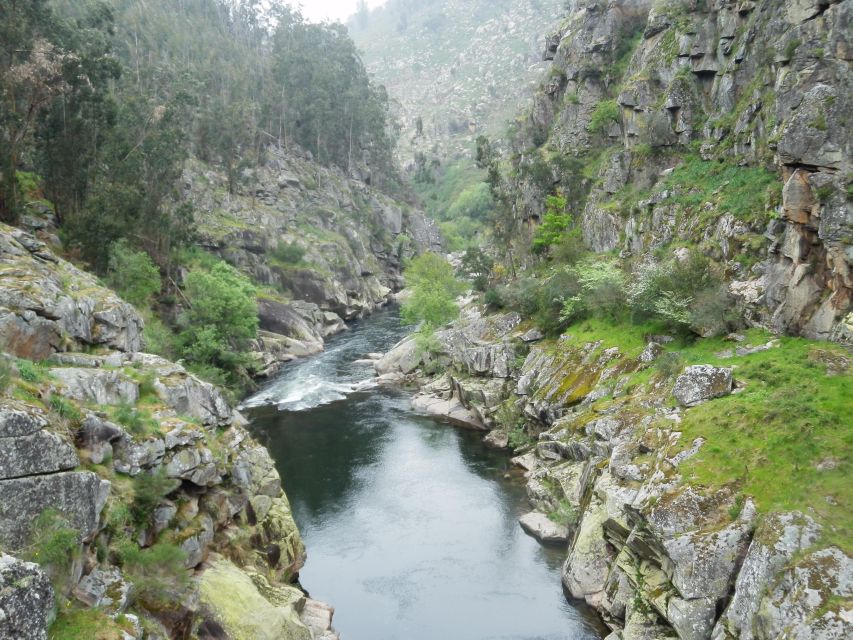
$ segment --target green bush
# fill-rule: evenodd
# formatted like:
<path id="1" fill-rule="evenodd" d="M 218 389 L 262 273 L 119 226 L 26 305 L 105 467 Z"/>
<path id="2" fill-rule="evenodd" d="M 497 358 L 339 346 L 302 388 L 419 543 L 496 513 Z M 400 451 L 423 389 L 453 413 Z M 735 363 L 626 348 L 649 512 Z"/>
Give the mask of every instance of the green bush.
<path id="1" fill-rule="evenodd" d="M 29 558 L 42 565 L 49 565 L 61 570 L 69 567 L 72 559 L 77 555 L 80 539 L 80 535 L 59 512 L 53 509 L 47 509 L 38 516 L 32 526 L 33 539 L 30 547 Z"/>
<path id="2" fill-rule="evenodd" d="M 141 473 L 134 478 L 133 485 L 133 499 L 130 506 L 130 515 L 133 523 L 138 528 L 143 528 L 150 524 L 154 511 L 165 497 L 180 486 L 180 481 L 166 477 L 165 471 L 161 470 L 153 473 Z"/>
<path id="3" fill-rule="evenodd" d="M 404 272 L 407 285 L 412 291 L 412 295 L 402 304 L 402 317 L 404 322 L 411 324 L 422 322 L 428 326 L 435 327 L 443 325 L 457 317 L 459 311 L 454 300 L 464 289 L 454 275 L 452 268 L 443 257 L 430 253 L 425 253 L 412 260 Z"/>
<path id="4" fill-rule="evenodd" d="M 564 233 L 568 231 L 572 218 L 565 210 L 566 204 L 566 198 L 559 196 L 547 196 L 546 201 L 546 209 L 541 223 L 537 228 L 533 240 L 533 252 L 538 253 L 544 253 L 553 245 L 557 244 L 562 238 Z"/>
<path id="5" fill-rule="evenodd" d="M 60 395 L 53 393 L 50 397 L 48 403 L 52 410 L 61 417 L 75 423 L 81 420 L 82 416 L 77 406 L 76 406 L 70 401 Z"/>
<path id="6" fill-rule="evenodd" d="M 134 587 L 133 591 L 135 599 L 145 608 L 158 610 L 171 604 L 171 599 L 176 591 L 182 590 L 189 583 L 190 575 L 184 564 L 187 555 L 179 546 L 161 541 L 147 549 L 140 549 L 136 543 L 130 540 L 124 540 L 117 545 L 118 559 L 124 573 L 130 580 Z"/>
<path id="7" fill-rule="evenodd" d="M 37 363 L 24 359 L 16 359 L 16 368 L 21 379 L 27 382 L 34 383 L 44 382 L 48 377 L 48 372 L 43 364 Z"/>
<path id="8" fill-rule="evenodd" d="M 478 291 L 485 291 L 488 286 L 492 269 L 494 266 L 494 259 L 478 247 L 474 247 L 466 250 L 461 261 L 460 274 L 472 280 L 473 288 Z"/>
<path id="9" fill-rule="evenodd" d="M 306 250 L 295 242 L 283 242 L 279 242 L 271 254 L 274 259 L 287 264 L 297 264 L 301 262 L 306 252 Z"/>
<path id="10" fill-rule="evenodd" d="M 5 393 L 11 384 L 12 380 L 12 368 L 8 359 L 0 354 L 0 394 Z"/>
<path id="11" fill-rule="evenodd" d="M 145 251 L 135 251 L 128 245 L 126 240 L 121 240 L 111 245 L 108 265 L 107 282 L 122 298 L 134 305 L 142 307 L 147 306 L 152 296 L 159 292 L 161 288 L 161 282 L 160 271 Z"/>
<path id="12" fill-rule="evenodd" d="M 667 379 L 672 378 L 680 374 L 683 370 L 685 366 L 685 361 L 679 352 L 665 352 L 655 362 L 655 369 L 660 373 L 663 378 Z"/>
<path id="13" fill-rule="evenodd" d="M 248 361 L 246 350 L 249 341 L 257 335 L 258 319 L 255 291 L 249 280 L 224 262 L 217 262 L 209 269 L 197 269 L 190 272 L 185 281 L 185 292 L 191 306 L 182 315 L 179 321 L 182 330 L 178 340 L 181 355 L 191 364 L 207 370 L 216 369 L 223 371 L 227 379 L 233 382 L 238 380 L 240 371 L 246 366 Z"/>
<path id="14" fill-rule="evenodd" d="M 591 114 L 590 121 L 587 127 L 587 131 L 594 134 L 604 132 L 606 127 L 608 127 L 611 123 L 618 122 L 620 113 L 619 106 L 615 100 L 605 100 L 598 103 Z"/>

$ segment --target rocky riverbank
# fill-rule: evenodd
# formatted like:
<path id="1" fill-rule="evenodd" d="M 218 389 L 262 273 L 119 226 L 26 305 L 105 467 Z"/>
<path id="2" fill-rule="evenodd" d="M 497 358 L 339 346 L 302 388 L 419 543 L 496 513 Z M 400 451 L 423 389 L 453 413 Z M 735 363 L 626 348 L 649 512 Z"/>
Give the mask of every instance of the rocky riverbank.
<path id="1" fill-rule="evenodd" d="M 2 357 L 4 387 L 0 396 L 0 566 L 0 638 L 43 639 L 59 610 L 55 625 L 82 625 L 75 637 L 160 638 L 332 638 L 331 609 L 308 599 L 294 582 L 306 554 L 270 454 L 245 429 L 246 422 L 215 387 L 190 374 L 181 365 L 141 351 L 141 319 L 135 310 L 89 276 L 53 254 L 44 243 L 24 232 L 4 226 L 0 228 L 0 328 L 6 353 Z"/>
<path id="2" fill-rule="evenodd" d="M 704 415 L 719 423 L 756 401 L 752 394 L 774 386 L 760 373 L 779 362 L 800 362 L 818 382 L 850 384 L 850 357 L 844 350 L 819 343 L 771 340 L 756 332 L 693 345 L 675 344 L 670 336 L 648 336 L 619 327 L 575 327 L 555 341 L 528 327 L 517 313 L 486 315 L 475 305 L 467 306 L 460 320 L 435 333 L 441 348 L 425 354 L 410 336 L 375 363 L 380 381 L 412 383 L 422 388 L 413 405 L 428 413 L 442 415 L 453 424 L 488 430 L 487 442 L 516 449 L 515 462 L 525 470 L 530 501 L 540 515 L 526 516 L 525 529 L 547 540 L 568 536 L 568 551 L 562 574 L 567 593 L 593 605 L 613 631 L 610 640 L 671 637 L 684 639 L 847 638 L 853 633 L 853 561 L 850 557 L 840 494 L 822 495 L 825 479 L 844 480 L 830 450 L 821 451 L 797 464 L 813 465 L 808 474 L 819 479 L 793 511 L 771 504 L 771 494 L 752 495 L 750 479 L 714 478 L 705 458 L 729 446 L 725 435 L 700 427 Z M 790 478 L 776 478 L 786 492 L 804 493 L 795 467 Z M 447 371 L 435 377 L 424 372 L 437 369 Z M 725 455 L 746 456 L 736 449 Z"/>

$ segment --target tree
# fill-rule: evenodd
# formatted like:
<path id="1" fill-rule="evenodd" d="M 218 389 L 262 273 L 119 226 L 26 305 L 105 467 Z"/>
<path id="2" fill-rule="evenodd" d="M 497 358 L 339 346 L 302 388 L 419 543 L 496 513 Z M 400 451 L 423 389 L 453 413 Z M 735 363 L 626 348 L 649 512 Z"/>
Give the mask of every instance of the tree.
<path id="1" fill-rule="evenodd" d="M 411 261 L 404 273 L 407 287 L 411 288 L 412 294 L 402 305 L 402 316 L 405 323 L 412 324 L 423 322 L 428 329 L 443 325 L 455 318 L 459 312 L 454 300 L 462 291 L 463 287 L 455 277 L 451 266 L 445 259 L 435 253 L 424 253 Z"/>
<path id="2" fill-rule="evenodd" d="M 160 272 L 147 253 L 140 251 L 135 251 L 130 248 L 126 240 L 121 240 L 111 246 L 108 273 L 108 282 L 125 300 L 137 306 L 146 306 L 152 296 L 160 291 L 161 285 Z"/>

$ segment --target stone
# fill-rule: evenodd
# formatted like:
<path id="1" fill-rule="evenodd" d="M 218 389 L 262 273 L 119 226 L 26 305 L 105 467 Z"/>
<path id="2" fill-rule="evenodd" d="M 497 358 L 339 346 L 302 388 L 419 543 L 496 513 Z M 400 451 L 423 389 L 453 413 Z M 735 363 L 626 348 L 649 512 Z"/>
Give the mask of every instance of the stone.
<path id="1" fill-rule="evenodd" d="M 43 474 L 47 474 L 75 468 L 80 461 L 73 446 L 56 433 L 42 430 L 28 435 L 9 438 L 0 438 L 0 480 Z"/>
<path id="2" fill-rule="evenodd" d="M 8 555 L 0 553 L 0 638 L 11 640 L 48 640 L 48 627 L 54 613 L 55 597 L 49 578 L 37 564 L 22 561 Z"/>
<path id="3" fill-rule="evenodd" d="M 544 334 L 539 330 L 534 328 L 527 331 L 521 335 L 521 341 L 528 343 L 535 342 L 544 339 Z"/>
<path id="4" fill-rule="evenodd" d="M 540 512 L 531 512 L 519 518 L 519 524 L 525 532 L 534 537 L 541 542 L 546 543 L 565 543 L 568 539 L 569 531 L 567 527 L 552 521 L 548 516 Z"/>
<path id="5" fill-rule="evenodd" d="M 315 640 L 339 640 L 339 635 L 333 630 L 332 623 L 334 610 L 330 605 L 313 599 L 306 598 L 300 616 L 303 622 L 312 632 Z"/>
<path id="6" fill-rule="evenodd" d="M 420 394 L 412 397 L 412 409 L 417 412 L 421 412 L 446 421 L 453 425 L 483 431 L 488 429 L 480 418 L 467 408 L 456 397 L 448 400 Z"/>
<path id="7" fill-rule="evenodd" d="M 90 608 L 100 608 L 105 609 L 112 615 L 123 613 L 128 605 L 131 586 L 123 577 L 120 570 L 115 567 L 97 568 L 80 580 L 73 590 L 74 597 Z"/>
<path id="8" fill-rule="evenodd" d="M 200 448 L 188 448 L 182 449 L 173 455 L 171 459 L 165 464 L 165 472 L 168 477 L 187 480 L 199 486 L 211 486 L 221 483 L 222 479 L 218 471 L 216 463 L 210 450 L 204 447 Z"/>
<path id="9" fill-rule="evenodd" d="M 229 561 L 218 558 L 202 573 L 199 582 L 200 600 L 208 616 L 219 624 L 231 640 L 312 640 L 311 630 L 300 620 L 299 614 L 292 605 L 276 606 L 263 596 L 250 577 Z"/>
<path id="10" fill-rule="evenodd" d="M 117 405 L 122 404 L 135 405 L 139 398 L 139 389 L 138 384 L 118 371 L 111 370 L 64 367 L 51 369 L 51 375 L 63 385 L 63 394 L 81 402 L 87 402 L 99 405 Z"/>
<path id="11" fill-rule="evenodd" d="M 158 397 L 177 414 L 199 419 L 205 426 L 224 426 L 230 424 L 234 418 L 234 413 L 219 390 L 214 386 L 182 370 L 180 373 L 159 377 L 155 380 L 154 387 Z"/>
<path id="12" fill-rule="evenodd" d="M 732 368 L 720 368 L 709 365 L 694 365 L 688 367 L 677 377 L 673 391 L 673 395 L 682 406 L 691 407 L 708 400 L 724 396 L 730 394 L 733 388 Z"/>
<path id="13" fill-rule="evenodd" d="M 5 480 L 0 480 L 0 545 L 9 550 L 22 549 L 31 539 L 31 527 L 36 518 L 48 509 L 55 509 L 79 532 L 82 540 L 88 540 L 96 533 L 100 515 L 110 490 L 110 483 L 89 472 L 62 472 L 54 474 Z"/>
<path id="14" fill-rule="evenodd" d="M 661 344 L 654 342 L 649 342 L 638 358 L 639 362 L 648 363 L 652 362 L 655 360 L 663 353 L 664 349 Z"/>
<path id="15" fill-rule="evenodd" d="M 47 421 L 43 415 L 33 408 L 22 405 L 17 405 L 13 402 L 7 401 L 0 406 L 0 438 L 10 438 L 31 435 L 47 426 Z"/>

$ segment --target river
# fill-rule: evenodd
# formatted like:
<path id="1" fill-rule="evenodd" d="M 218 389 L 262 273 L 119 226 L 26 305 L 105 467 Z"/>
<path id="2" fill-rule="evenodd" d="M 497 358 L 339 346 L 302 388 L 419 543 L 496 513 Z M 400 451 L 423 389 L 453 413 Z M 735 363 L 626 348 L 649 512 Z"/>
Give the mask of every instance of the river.
<path id="1" fill-rule="evenodd" d="M 352 364 L 367 353 L 387 350 L 405 334 L 395 310 L 384 310 L 328 342 L 325 353 L 288 365 L 279 378 L 248 402 L 253 432 L 269 447 L 283 480 L 308 551 L 308 560 L 300 575 L 300 582 L 315 597 L 335 606 L 335 626 L 345 640 L 552 640 L 601 638 L 600 627 L 590 611 L 566 600 L 560 585 L 560 567 L 566 550 L 544 547 L 522 532 L 516 519 L 528 509 L 523 482 L 504 453 L 487 448 L 476 433 L 455 429 L 411 413 L 407 392 L 371 387 L 372 366 Z"/>

